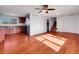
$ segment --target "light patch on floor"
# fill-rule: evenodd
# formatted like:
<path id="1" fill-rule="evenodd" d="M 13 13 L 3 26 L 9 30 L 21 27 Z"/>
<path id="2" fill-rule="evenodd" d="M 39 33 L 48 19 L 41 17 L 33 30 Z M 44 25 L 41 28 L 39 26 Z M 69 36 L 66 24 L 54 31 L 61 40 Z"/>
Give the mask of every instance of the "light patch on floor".
<path id="1" fill-rule="evenodd" d="M 63 39 L 61 40 L 66 40 L 68 39 L 64 38 L 58 36 L 58 38 Z"/>
<path id="2" fill-rule="evenodd" d="M 37 40 L 42 42 L 44 44 L 51 48 L 55 51 L 58 52 L 65 43 L 67 39 L 57 36 L 49 34 L 44 34 L 46 35 L 43 35 L 36 37 Z"/>
<path id="3" fill-rule="evenodd" d="M 61 46 L 64 46 L 62 45 L 66 42 L 65 41 L 58 39 L 54 37 L 47 36 L 42 38 L 46 38 L 44 39 L 48 40 Z"/>
<path id="4" fill-rule="evenodd" d="M 49 34 L 45 34 L 48 36 L 54 37 L 58 37 L 57 36 Z"/>
<path id="5" fill-rule="evenodd" d="M 49 34 L 45 34 L 48 36 L 59 38 L 63 40 L 68 40 L 66 38 L 62 38 L 62 37 Z"/>
<path id="6" fill-rule="evenodd" d="M 50 42 L 46 40 L 42 42 L 44 43 L 44 44 L 51 48 L 55 51 L 58 52 L 59 51 L 61 47 L 57 45 L 55 45 L 55 44 Z"/>
<path id="7" fill-rule="evenodd" d="M 55 36 L 50 34 L 49 34 L 45 34 L 49 36 Z"/>
<path id="8" fill-rule="evenodd" d="M 40 41 L 46 40 L 40 37 L 36 37 L 37 40 Z"/>

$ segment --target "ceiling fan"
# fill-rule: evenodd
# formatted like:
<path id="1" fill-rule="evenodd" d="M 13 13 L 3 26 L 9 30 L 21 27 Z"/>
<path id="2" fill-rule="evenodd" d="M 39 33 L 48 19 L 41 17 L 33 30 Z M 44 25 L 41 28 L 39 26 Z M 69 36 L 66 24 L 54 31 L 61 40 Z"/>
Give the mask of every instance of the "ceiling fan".
<path id="1" fill-rule="evenodd" d="M 43 5 L 42 8 L 35 8 L 36 10 L 40 10 L 39 13 L 42 12 L 48 13 L 48 11 L 51 11 L 56 9 L 54 8 L 48 8 L 48 5 Z"/>

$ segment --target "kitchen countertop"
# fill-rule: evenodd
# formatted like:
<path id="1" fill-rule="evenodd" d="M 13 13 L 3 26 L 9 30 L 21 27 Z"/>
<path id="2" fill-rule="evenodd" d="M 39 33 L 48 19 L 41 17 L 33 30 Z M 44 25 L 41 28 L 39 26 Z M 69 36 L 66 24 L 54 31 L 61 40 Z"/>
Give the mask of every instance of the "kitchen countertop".
<path id="1" fill-rule="evenodd" d="M 25 26 L 27 24 L 0 24 L 0 26 Z"/>

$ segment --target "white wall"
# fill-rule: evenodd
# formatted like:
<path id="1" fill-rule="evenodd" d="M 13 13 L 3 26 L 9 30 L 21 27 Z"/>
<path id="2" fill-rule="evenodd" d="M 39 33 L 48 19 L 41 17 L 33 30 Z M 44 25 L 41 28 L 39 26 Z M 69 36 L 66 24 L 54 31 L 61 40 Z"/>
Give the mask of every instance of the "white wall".
<path id="1" fill-rule="evenodd" d="M 41 16 L 37 16 L 30 14 L 30 35 L 33 35 L 42 33 L 46 32 L 46 20 Z"/>
<path id="2" fill-rule="evenodd" d="M 57 17 L 57 31 L 64 32 L 79 33 L 79 15 L 70 15 L 72 16 L 67 16 Z"/>

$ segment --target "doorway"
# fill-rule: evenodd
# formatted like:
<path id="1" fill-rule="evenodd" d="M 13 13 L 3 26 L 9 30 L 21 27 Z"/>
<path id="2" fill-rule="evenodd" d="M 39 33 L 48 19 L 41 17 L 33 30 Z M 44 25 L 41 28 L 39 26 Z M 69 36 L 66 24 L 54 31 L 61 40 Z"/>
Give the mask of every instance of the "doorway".
<path id="1" fill-rule="evenodd" d="M 57 28 L 56 29 L 57 24 L 56 17 L 51 18 L 47 19 L 47 32 L 56 32 Z"/>
<path id="2" fill-rule="evenodd" d="M 49 19 L 47 19 L 47 32 L 49 32 Z"/>

